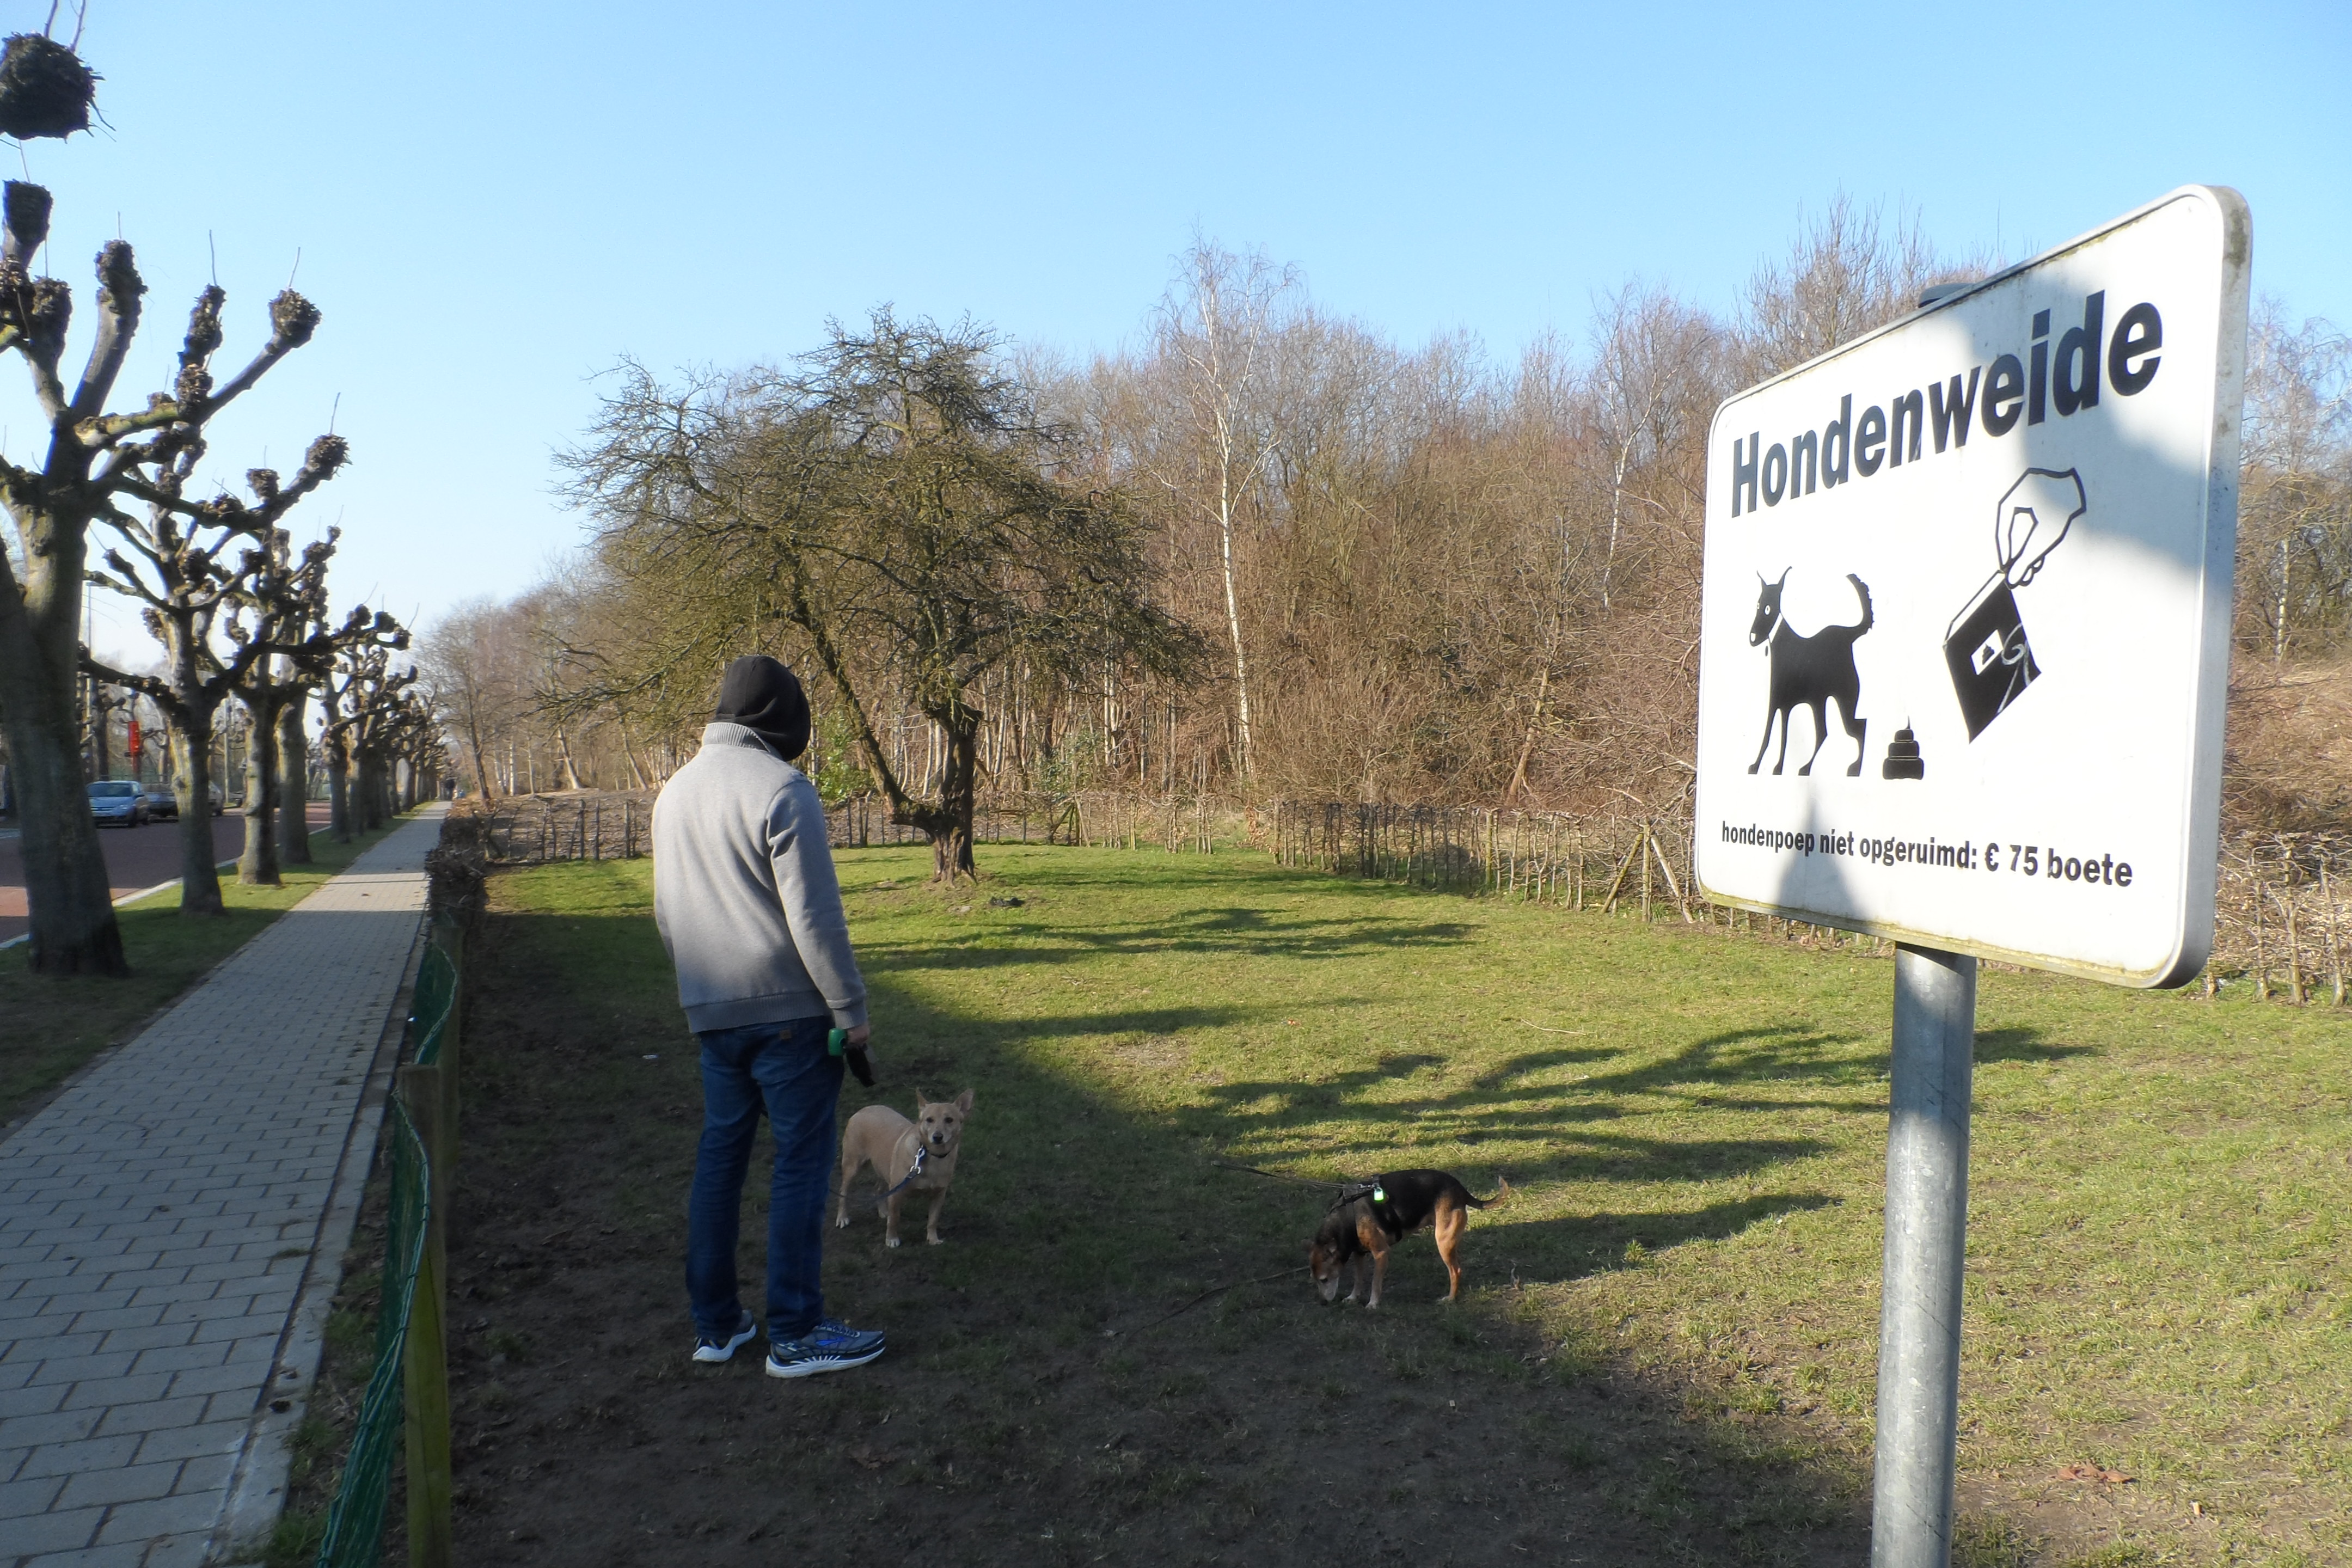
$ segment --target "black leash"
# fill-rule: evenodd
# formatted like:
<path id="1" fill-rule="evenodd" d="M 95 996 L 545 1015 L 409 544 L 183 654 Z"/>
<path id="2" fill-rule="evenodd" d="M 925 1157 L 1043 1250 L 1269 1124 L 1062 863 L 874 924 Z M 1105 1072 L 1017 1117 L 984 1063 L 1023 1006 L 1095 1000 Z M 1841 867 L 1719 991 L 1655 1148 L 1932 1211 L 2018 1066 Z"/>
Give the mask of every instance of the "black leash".
<path id="1" fill-rule="evenodd" d="M 907 1176 L 897 1184 L 881 1194 L 877 1202 L 885 1202 L 903 1190 L 922 1174 L 928 1157 L 928 1146 L 919 1141 L 915 1160 Z"/>
<path id="2" fill-rule="evenodd" d="M 1233 1289 L 1281 1279 L 1307 1270 L 1307 1266 L 1301 1265 L 1252 1279 L 1231 1281 L 1213 1288 L 1157 1319 L 1144 1324 L 1129 1333 L 1140 1332 L 1166 1322 L 1213 1298 Z"/>
<path id="3" fill-rule="evenodd" d="M 1296 1184 L 1327 1189 L 1336 1185 L 1347 1184 L 1299 1177 L 1289 1173 L 1265 1170 L 1256 1167 L 1226 1162 L 1212 1162 L 1213 1168 L 1255 1174 Z"/>

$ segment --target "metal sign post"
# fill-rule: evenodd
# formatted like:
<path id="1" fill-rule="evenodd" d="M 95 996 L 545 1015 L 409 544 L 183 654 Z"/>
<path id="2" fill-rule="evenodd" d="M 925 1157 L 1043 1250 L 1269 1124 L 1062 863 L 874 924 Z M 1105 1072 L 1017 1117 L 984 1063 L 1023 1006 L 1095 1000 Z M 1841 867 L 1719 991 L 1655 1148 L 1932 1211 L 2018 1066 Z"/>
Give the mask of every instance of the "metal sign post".
<path id="1" fill-rule="evenodd" d="M 1873 1542 L 1874 1568 L 1944 1568 L 1948 1562 L 1954 1514 L 1968 1163 L 1977 969 L 1975 958 L 1904 944 L 1896 952 Z"/>
<path id="2" fill-rule="evenodd" d="M 2179 986 L 2200 973 L 2211 949 L 2252 233 L 2245 203 L 2228 189 L 2190 185 L 2014 268 L 1943 290 L 1914 314 L 1724 402 L 1710 432 L 1696 765 L 1696 871 L 1712 900 L 1896 942 L 1874 1552 L 1875 1568 L 1946 1568 L 1953 1524 L 1976 963 L 1985 956 L 2130 986 Z"/>

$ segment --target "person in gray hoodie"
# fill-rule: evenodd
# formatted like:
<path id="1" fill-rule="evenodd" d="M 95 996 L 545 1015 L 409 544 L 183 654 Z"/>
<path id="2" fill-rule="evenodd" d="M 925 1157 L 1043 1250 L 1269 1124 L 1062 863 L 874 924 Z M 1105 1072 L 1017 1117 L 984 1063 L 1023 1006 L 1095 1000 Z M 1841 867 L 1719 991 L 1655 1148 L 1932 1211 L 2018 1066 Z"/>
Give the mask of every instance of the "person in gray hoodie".
<path id="1" fill-rule="evenodd" d="M 798 681 L 779 660 L 758 655 L 737 658 L 726 670 L 714 719 L 703 731 L 701 750 L 661 790 L 653 818 L 656 921 L 677 973 L 681 1005 L 699 1044 L 706 1112 L 689 1203 L 687 1283 L 698 1335 L 694 1361 L 723 1363 L 760 1331 L 740 1300 L 735 1263 L 741 1194 L 761 1115 L 766 1113 L 775 1142 L 769 1218 L 767 1299 L 768 1374 L 793 1378 L 867 1363 L 884 1352 L 885 1338 L 824 1315 L 821 1283 L 822 1243 L 843 1061 L 828 1048 L 835 1028 L 856 1048 L 868 1040 L 865 986 L 850 946 L 819 795 L 793 763 L 809 742 L 809 708 Z"/>

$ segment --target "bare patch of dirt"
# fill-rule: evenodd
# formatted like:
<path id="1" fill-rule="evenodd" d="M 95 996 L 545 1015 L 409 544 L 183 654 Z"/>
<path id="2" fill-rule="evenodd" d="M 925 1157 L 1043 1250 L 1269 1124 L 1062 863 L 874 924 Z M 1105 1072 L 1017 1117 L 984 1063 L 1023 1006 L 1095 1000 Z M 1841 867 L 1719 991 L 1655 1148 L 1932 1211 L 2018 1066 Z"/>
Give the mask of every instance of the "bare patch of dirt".
<path id="1" fill-rule="evenodd" d="M 881 1099 L 908 1101 L 917 1065 L 933 1094 L 974 1086 L 980 1105 L 941 1247 L 885 1251 L 869 1207 L 828 1243 L 829 1307 L 891 1335 L 891 1352 L 868 1368 L 794 1384 L 766 1379 L 756 1343 L 719 1368 L 693 1367 L 682 1280 L 683 1204 L 701 1112 L 693 1051 L 669 1003 L 659 952 L 601 921 L 506 911 L 494 914 L 470 956 L 462 1158 L 449 1250 L 459 1556 L 470 1563 L 870 1563 L 911 1558 L 973 1563 L 1292 1563 L 1309 1554 L 1434 1563 L 1860 1563 L 1867 1558 L 1864 1481 L 1794 1420 L 1768 1415 L 1727 1424 L 1694 1415 L 1685 1387 L 1536 1337 L 1471 1244 L 1486 1288 L 1452 1309 L 1433 1305 L 1444 1276 L 1425 1240 L 1406 1246 L 1380 1314 L 1317 1303 L 1301 1277 L 1231 1289 L 1171 1319 L 1165 1314 L 1212 1287 L 1299 1259 L 1320 1195 L 1225 1171 L 1170 1129 L 1139 1122 L 1011 1048 L 898 1014 Z M 760 1279 L 761 1193 L 746 1199 L 744 1279 Z"/>

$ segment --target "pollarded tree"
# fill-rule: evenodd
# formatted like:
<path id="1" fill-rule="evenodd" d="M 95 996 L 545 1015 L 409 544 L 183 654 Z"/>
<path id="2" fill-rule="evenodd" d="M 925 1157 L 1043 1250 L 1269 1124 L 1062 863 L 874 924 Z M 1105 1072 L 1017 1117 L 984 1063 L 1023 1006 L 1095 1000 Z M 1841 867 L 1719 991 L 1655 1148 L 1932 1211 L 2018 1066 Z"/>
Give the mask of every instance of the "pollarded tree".
<path id="1" fill-rule="evenodd" d="M 111 737 L 113 714 L 129 710 L 134 700 L 131 691 L 100 679 L 93 679 L 84 697 L 84 744 L 92 778 L 106 779 L 113 777 Z"/>
<path id="2" fill-rule="evenodd" d="M 89 571 L 88 581 L 141 602 L 146 626 L 163 647 L 163 668 L 154 673 L 126 673 L 84 655 L 84 667 L 100 679 L 138 690 L 157 702 L 171 727 L 183 862 L 182 911 L 215 914 L 222 910 L 208 804 L 215 717 L 222 704 L 276 648 L 268 641 L 218 637 L 225 610 L 232 610 L 269 566 L 269 541 L 285 538 L 276 522 L 341 466 L 345 456 L 341 439 L 328 436 L 314 443 L 301 472 L 287 486 L 265 469 L 247 475 L 258 504 L 249 506 L 227 494 L 194 505 L 184 503 L 184 489 L 205 449 L 201 437 L 186 442 L 153 480 L 143 520 L 112 507 L 104 516 L 122 543 L 106 552 L 103 571 Z"/>
<path id="3" fill-rule="evenodd" d="M 448 748 L 440 726 L 436 703 L 425 691 L 409 690 L 387 742 L 387 751 L 394 763 L 395 809 L 410 810 L 439 789 L 438 781 L 448 760 Z"/>
<path id="4" fill-rule="evenodd" d="M 279 778 L 299 782 L 308 780 L 309 745 L 306 710 L 311 691 L 317 690 L 331 721 L 338 665 L 362 650 L 401 651 L 408 647 L 409 631 L 389 614 L 359 605 L 338 624 L 330 620 L 324 592 L 305 598 L 301 617 L 289 624 L 296 638 L 280 658 L 279 675 L 289 688 L 278 720 L 276 765 Z M 278 847 L 281 863 L 306 864 L 312 860 L 306 810 L 290 806 L 278 812 Z M 349 837 L 337 820 L 338 838 Z"/>
<path id="5" fill-rule="evenodd" d="M 388 773 L 388 744 L 401 720 L 405 694 L 417 679 L 415 668 L 394 669 L 390 645 L 359 647 L 337 659 L 337 672 L 330 690 L 324 743 L 328 749 L 331 802 L 340 797 L 342 804 L 338 837 L 381 826 L 390 814 L 385 779 Z"/>
<path id="6" fill-rule="evenodd" d="M 971 874 L 982 681 L 1010 666 L 1091 676 L 1113 661 L 1172 677 L 1198 662 L 1198 638 L 1151 602 L 1140 519 L 1119 491 L 1079 489 L 1056 474 L 1075 433 L 1038 415 L 1031 391 L 1000 366 L 998 340 L 982 329 L 898 322 L 886 309 L 862 335 L 839 329 L 799 376 L 669 392 L 639 372 L 606 407 L 593 447 L 572 455 L 576 493 L 604 516 L 607 566 L 676 608 L 675 625 L 697 645 L 667 651 L 693 665 L 720 664 L 781 626 L 797 636 L 842 702 L 870 778 L 898 820 L 929 837 L 940 879 Z M 940 727 L 947 744 L 935 794 L 919 796 L 893 765 L 879 726 L 902 698 Z"/>
<path id="7" fill-rule="evenodd" d="M 330 616 L 326 576 L 341 530 L 331 529 L 326 539 L 308 545 L 298 559 L 284 531 L 275 531 L 268 542 L 266 561 L 232 612 L 227 634 L 237 646 L 257 645 L 268 650 L 268 656 L 248 664 L 236 691 L 254 721 L 254 736 L 247 751 L 245 846 L 239 860 L 239 880 L 250 884 L 278 885 L 281 840 L 276 821 L 286 775 L 284 718 L 290 708 L 298 714 L 293 766 L 301 768 L 299 706 L 309 688 L 325 679 L 338 655 L 364 647 L 406 647 L 407 633 L 391 616 L 359 605 L 338 626 Z M 298 808 L 284 815 L 299 824 L 304 814 Z"/>
<path id="8" fill-rule="evenodd" d="M 404 688 L 371 739 L 372 752 L 362 753 L 362 778 L 377 793 L 380 819 L 385 820 L 416 805 L 415 782 L 419 779 L 422 757 L 439 743 L 439 730 L 432 701 L 426 694 L 412 686 Z"/>
<path id="9" fill-rule="evenodd" d="M 283 722 L 289 712 L 299 712 L 298 701 L 310 679 L 304 665 L 290 649 L 313 629 L 326 624 L 329 615 L 326 572 L 341 531 L 331 527 L 325 539 L 307 545 L 298 558 L 286 530 L 274 530 L 265 542 L 265 562 L 230 613 L 226 635 L 240 647 L 257 644 L 273 650 L 248 664 L 236 692 L 253 720 L 254 736 L 247 752 L 244 841 L 238 861 L 238 881 L 249 885 L 281 885 L 279 838 L 276 831 L 281 794 Z"/>
<path id="10" fill-rule="evenodd" d="M 320 742 L 328 773 L 331 833 L 337 842 L 349 842 L 356 830 L 350 787 L 352 758 L 350 731 L 362 703 L 362 689 L 389 665 L 388 651 L 362 648 L 333 660 L 320 692 L 322 721 Z"/>
<path id="11" fill-rule="evenodd" d="M 0 348 L 21 354 L 46 423 L 46 448 L 37 466 L 0 460 L 0 504 L 9 512 L 23 546 L 21 574 L 0 554 L 0 721 L 6 729 L 23 828 L 21 844 L 31 918 L 30 965 L 40 972 L 126 972 L 103 859 L 82 786 L 75 698 L 89 526 L 129 502 L 147 502 L 194 519 L 202 511 L 157 484 L 213 418 L 315 331 L 319 310 L 289 289 L 271 302 L 271 333 L 260 351 L 237 374 L 216 385 L 207 365 L 222 341 L 216 286 L 200 295 L 173 384 L 134 413 L 105 412 L 140 322 L 143 285 L 128 243 L 110 241 L 98 253 L 97 322 L 85 367 L 69 385 L 61 371 L 73 300 L 66 283 L 31 273 L 48 229 L 52 195 L 30 182 L 8 182 L 0 196 Z M 40 37 L 9 39 L 8 60 L 40 58 L 51 84 L 79 72 L 79 115 L 51 116 L 44 124 L 84 128 L 91 95 L 89 72 L 65 47 Z M 28 128 L 0 101 L 0 130 L 58 135 L 63 130 Z"/>

